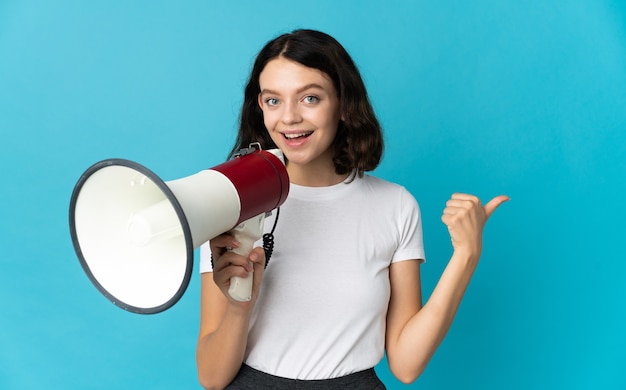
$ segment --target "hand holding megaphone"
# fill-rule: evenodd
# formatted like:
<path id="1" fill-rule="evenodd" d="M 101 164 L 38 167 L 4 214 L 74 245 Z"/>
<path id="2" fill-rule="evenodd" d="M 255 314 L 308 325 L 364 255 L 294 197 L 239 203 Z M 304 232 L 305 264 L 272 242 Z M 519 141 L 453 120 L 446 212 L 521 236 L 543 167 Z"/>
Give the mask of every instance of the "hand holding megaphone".
<path id="1" fill-rule="evenodd" d="M 265 215 L 262 214 L 243 222 L 230 232 L 235 240 L 239 242 L 239 246 L 230 250 L 233 252 L 247 258 L 250 253 L 253 249 L 254 243 L 262 237 L 263 232 Z M 242 302 L 250 301 L 252 296 L 253 280 L 253 269 L 246 278 L 235 276 L 231 278 L 228 292 L 231 297 L 236 300 Z"/>
<path id="2" fill-rule="evenodd" d="M 254 285 L 259 277 L 255 273 L 269 261 L 266 238 L 262 235 L 265 218 L 269 215 L 263 214 L 252 218 L 242 223 L 233 229 L 210 240 L 211 261 L 214 282 L 224 294 L 234 301 L 247 302 L 252 300 Z M 255 244 L 261 238 L 263 238 L 263 248 L 254 248 Z M 260 255 L 265 252 L 265 263 Z M 256 251 L 255 255 L 251 257 L 252 251 Z"/>

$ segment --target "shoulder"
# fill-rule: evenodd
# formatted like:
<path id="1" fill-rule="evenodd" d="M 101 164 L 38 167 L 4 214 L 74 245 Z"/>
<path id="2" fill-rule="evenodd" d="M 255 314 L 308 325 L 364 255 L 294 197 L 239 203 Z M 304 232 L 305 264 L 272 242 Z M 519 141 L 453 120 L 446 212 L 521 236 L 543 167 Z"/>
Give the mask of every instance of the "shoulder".
<path id="1" fill-rule="evenodd" d="M 406 190 L 402 185 L 371 175 L 365 174 L 362 178 L 358 179 L 363 185 L 366 185 L 377 189 L 381 189 L 395 191 L 399 191 Z"/>
<path id="2" fill-rule="evenodd" d="M 376 203 L 376 207 L 384 207 L 387 213 L 404 215 L 406 217 L 413 214 L 419 217 L 420 211 L 419 203 L 412 193 L 402 185 L 374 176 L 368 175 L 364 175 L 361 179 L 363 193 L 367 193 L 372 202 Z"/>
<path id="3" fill-rule="evenodd" d="M 390 197 L 397 197 L 403 202 L 417 202 L 413 196 L 404 186 L 375 176 L 368 175 L 364 175 L 360 180 L 361 185 L 373 193 L 381 196 Z"/>

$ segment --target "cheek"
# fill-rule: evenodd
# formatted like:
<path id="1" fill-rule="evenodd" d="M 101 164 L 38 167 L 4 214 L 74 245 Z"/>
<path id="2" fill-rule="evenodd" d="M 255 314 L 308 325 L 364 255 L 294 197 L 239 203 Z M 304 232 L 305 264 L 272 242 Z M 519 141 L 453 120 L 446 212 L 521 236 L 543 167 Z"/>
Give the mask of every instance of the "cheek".
<path id="1" fill-rule="evenodd" d="M 271 130 L 272 129 L 268 129 L 268 133 L 273 142 L 276 144 L 278 143 L 281 136 L 280 134 L 276 132 Z"/>
<path id="2" fill-rule="evenodd" d="M 269 111 L 263 111 L 263 120 L 266 128 L 271 132 L 274 128 L 275 126 L 277 121 L 275 112 Z"/>
<path id="3" fill-rule="evenodd" d="M 277 141 L 281 136 L 278 132 L 275 131 L 277 122 L 273 117 L 271 114 L 269 115 L 264 115 L 263 120 L 267 131 L 271 139 L 276 143 Z"/>
<path id="4" fill-rule="evenodd" d="M 324 126 L 327 130 L 328 135 L 334 139 L 335 136 L 338 130 L 339 124 L 339 118 L 338 116 L 334 116 L 333 113 L 329 113 L 324 122 Z"/>

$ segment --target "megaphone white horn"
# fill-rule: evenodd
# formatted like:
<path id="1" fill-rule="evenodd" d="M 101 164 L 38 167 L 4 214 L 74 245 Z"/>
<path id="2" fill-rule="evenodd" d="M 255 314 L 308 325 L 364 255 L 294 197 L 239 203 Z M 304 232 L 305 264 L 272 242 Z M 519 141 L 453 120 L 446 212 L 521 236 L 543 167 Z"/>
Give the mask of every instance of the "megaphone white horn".
<path id="1" fill-rule="evenodd" d="M 164 182 L 154 173 L 140 164 L 125 159 L 111 159 L 100 161 L 86 170 L 76 184 L 70 202 L 70 231 L 74 247 L 82 267 L 93 284 L 114 304 L 128 311 L 144 314 L 158 313 L 171 307 L 181 298 L 188 286 L 193 268 L 193 252 L 203 243 L 234 228 L 240 229 L 245 221 L 254 221 L 245 231 L 255 233 L 249 238 L 248 251 L 262 232 L 264 214 L 278 207 L 286 200 L 289 189 L 289 179 L 279 150 L 266 151 L 255 150 L 214 167 L 180 179 Z M 245 300 L 248 294 L 244 291 L 240 300 Z"/>

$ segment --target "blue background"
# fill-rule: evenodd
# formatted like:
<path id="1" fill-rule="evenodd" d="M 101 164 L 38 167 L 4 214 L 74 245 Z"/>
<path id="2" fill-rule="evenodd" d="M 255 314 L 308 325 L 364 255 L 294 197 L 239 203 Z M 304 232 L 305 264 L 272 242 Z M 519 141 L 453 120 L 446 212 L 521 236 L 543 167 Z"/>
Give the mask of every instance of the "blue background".
<path id="1" fill-rule="evenodd" d="M 465 389 L 625 389 L 626 336 L 624 243 L 626 150 L 626 4 L 622 1 L 333 1 L 300 2 L 284 1 L 0 1 L 0 166 L 3 170 L 0 197 L 0 389 L 196 389 L 194 352 L 198 327 L 199 281 L 197 266 L 186 296 L 170 311 L 151 316 L 134 315 L 111 305 L 89 282 L 75 257 L 68 229 L 68 205 L 73 186 L 87 166 L 102 159 L 119 156 L 145 164 L 167 181 L 222 163 L 233 142 L 243 86 L 256 53 L 273 36 L 300 27 L 322 29 L 340 40 L 358 63 L 386 133 L 387 150 L 376 175 L 407 186 L 422 206 L 428 262 L 422 267 L 424 295 L 428 297 L 452 252 L 446 230 L 439 217 L 451 192 L 473 192 L 485 200 L 504 192 L 513 199 L 494 214 L 487 227 L 483 257 L 450 332 L 423 375 L 409 387 L 391 377 L 384 361 L 376 368 L 389 388 Z"/>

